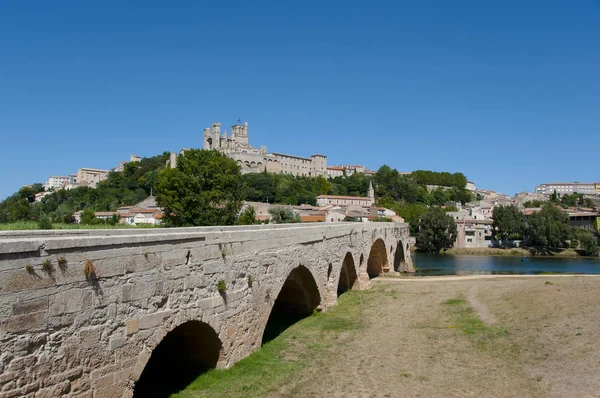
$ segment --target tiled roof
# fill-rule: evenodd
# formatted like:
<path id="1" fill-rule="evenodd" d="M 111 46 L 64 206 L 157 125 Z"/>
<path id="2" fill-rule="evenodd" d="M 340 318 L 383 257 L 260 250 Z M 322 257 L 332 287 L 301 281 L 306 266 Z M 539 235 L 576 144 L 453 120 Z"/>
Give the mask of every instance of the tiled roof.
<path id="1" fill-rule="evenodd" d="M 355 200 L 370 201 L 371 199 L 367 197 L 358 197 L 348 196 L 328 195 L 320 195 L 316 197 L 318 198 L 317 199 L 321 198 L 324 199 L 338 199 Z"/>

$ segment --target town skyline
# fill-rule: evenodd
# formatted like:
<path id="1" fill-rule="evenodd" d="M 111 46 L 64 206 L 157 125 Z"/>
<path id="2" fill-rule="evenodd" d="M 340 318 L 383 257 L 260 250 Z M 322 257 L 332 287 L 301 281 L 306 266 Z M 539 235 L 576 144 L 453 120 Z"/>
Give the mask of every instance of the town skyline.
<path id="1" fill-rule="evenodd" d="M 48 174 L 44 179 L 19 186 L 14 191 L 9 193 L 4 197 L 0 196 L 0 200 L 4 200 L 8 196 L 16 192 L 22 187 L 36 183 L 40 183 L 46 186 L 53 178 L 66 178 L 75 176 L 66 184 L 69 185 L 77 180 L 77 175 L 81 173 L 81 170 L 95 170 L 108 172 L 111 171 L 122 171 L 123 165 L 129 161 L 123 159 L 114 163 L 112 167 L 100 168 L 83 166 L 79 166 L 72 172 L 61 174 L 60 173 Z M 460 170 L 431 170 L 439 172 L 448 172 L 452 173 L 456 172 L 463 173 L 468 178 L 470 183 L 474 183 L 478 189 L 482 189 L 512 196 L 523 192 L 534 193 L 539 193 L 538 189 L 538 185 L 543 185 L 555 183 L 587 183 L 599 185 L 600 178 L 592 181 L 570 180 L 559 181 L 557 180 L 550 180 L 543 182 L 536 183 L 535 187 L 517 192 L 509 193 L 498 190 L 493 187 L 482 187 L 477 184 L 477 181 L 473 181 L 467 174 Z M 352 161 L 346 163 L 327 164 L 326 169 L 337 168 L 356 166 L 363 168 L 372 173 L 377 171 L 383 164 L 373 168 L 366 166 L 360 162 Z M 130 161 L 138 160 L 144 157 L 149 157 L 158 155 L 164 152 L 178 153 L 185 148 L 179 150 L 159 152 L 145 156 L 141 156 L 134 154 L 127 155 Z M 229 135 L 231 132 L 231 128 L 240 125 L 240 118 L 229 128 L 222 128 L 220 133 Z M 428 169 L 399 169 L 396 167 L 387 165 L 396 169 L 402 174 L 410 174 L 410 172 L 417 170 L 430 170 Z M 289 153 L 282 156 L 303 157 L 309 159 L 311 155 Z M 327 170 L 327 174 L 322 174 L 326 178 L 332 178 L 340 173 L 332 173 L 331 170 Z M 50 184 L 48 188 L 60 189 L 61 187 Z M 200 146 L 188 147 L 190 148 L 203 149 L 201 144 Z M 265 147 L 266 145 L 260 143 L 259 147 Z M 251 139 L 249 143 L 252 147 L 253 143 Z M 220 121 L 213 124 L 221 125 Z M 248 122 L 245 122 L 246 128 L 248 128 Z M 327 154 L 322 154 L 327 158 Z M 280 172 L 286 173 L 284 170 Z M 123 155 L 122 158 L 127 158 Z"/>
<path id="2" fill-rule="evenodd" d="M 0 55 L 0 73 L 2 77 L 0 132 L 5 150 L 0 160 L 0 199 L 4 199 L 24 185 L 45 181 L 50 175 L 67 175 L 82 167 L 110 169 L 132 154 L 150 156 L 189 147 L 202 148 L 202 128 L 218 120 L 228 129 L 238 119 L 249 121 L 252 146 L 267 145 L 271 151 L 307 156 L 323 152 L 331 165 L 356 163 L 375 170 L 384 163 L 401 171 L 424 170 L 462 172 L 479 187 L 513 195 L 547 182 L 598 182 L 595 156 L 581 150 L 599 146 L 600 59 L 596 44 L 600 31 L 597 21 L 598 5 L 592 1 L 545 4 L 446 4 L 435 2 L 385 5 L 310 2 L 292 8 L 276 3 L 247 4 L 239 2 L 206 5 L 186 2 L 172 8 L 148 2 L 143 8 L 109 1 L 101 5 L 68 4 L 7 5 L 0 19 L 0 33 L 11 38 Z"/>

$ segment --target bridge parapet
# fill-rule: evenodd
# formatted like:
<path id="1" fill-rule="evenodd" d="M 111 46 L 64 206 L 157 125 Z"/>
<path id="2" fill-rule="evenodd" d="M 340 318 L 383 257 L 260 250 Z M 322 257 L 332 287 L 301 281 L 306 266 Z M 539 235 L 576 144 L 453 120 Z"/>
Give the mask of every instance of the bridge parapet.
<path id="1" fill-rule="evenodd" d="M 23 396 L 37 392 L 36 396 L 84 395 L 92 391 L 96 396 L 131 396 L 155 349 L 168 334 L 195 321 L 214 331 L 220 345 L 214 366 L 228 367 L 260 347 L 264 331 L 273 312 L 284 304 L 303 312 L 317 307 L 324 310 L 336 303 L 339 291 L 370 288 L 369 278 L 387 271 L 413 271 L 408 246 L 408 225 L 391 223 L 326 223 L 253 226 L 118 230 L 31 231 L 14 235 L 0 233 L 0 374 L 0 397 Z"/>

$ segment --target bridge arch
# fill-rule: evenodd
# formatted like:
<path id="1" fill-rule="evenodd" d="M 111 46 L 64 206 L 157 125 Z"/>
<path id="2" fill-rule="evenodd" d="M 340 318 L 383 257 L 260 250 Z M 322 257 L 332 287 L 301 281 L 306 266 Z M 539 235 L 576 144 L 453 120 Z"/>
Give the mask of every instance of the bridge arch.
<path id="1" fill-rule="evenodd" d="M 359 282 L 356 268 L 353 257 L 351 252 L 347 252 L 343 260 L 338 279 L 337 290 L 337 297 L 349 290 L 352 290 L 358 287 Z"/>
<path id="2" fill-rule="evenodd" d="M 400 240 L 397 245 L 396 250 L 394 256 L 394 271 L 399 272 L 408 272 L 407 265 L 406 257 L 405 244 Z"/>
<path id="3" fill-rule="evenodd" d="M 139 378 L 135 383 L 133 397 L 168 396 L 186 387 L 201 374 L 216 367 L 219 360 L 223 354 L 222 344 L 216 332 L 209 324 L 199 321 L 188 321 L 178 326 L 166 335 L 154 349 Z"/>
<path id="4" fill-rule="evenodd" d="M 305 265 L 299 265 L 290 271 L 285 281 L 280 289 L 271 309 L 268 319 L 263 330 L 262 345 L 273 339 L 290 326 L 301 319 L 311 314 L 321 303 L 321 295 L 315 278 L 310 270 Z"/>
<path id="5" fill-rule="evenodd" d="M 382 238 L 380 238 L 375 241 L 371 247 L 368 258 L 367 263 L 367 273 L 370 279 L 378 276 L 389 269 L 388 261 L 387 252 L 386 246 Z"/>

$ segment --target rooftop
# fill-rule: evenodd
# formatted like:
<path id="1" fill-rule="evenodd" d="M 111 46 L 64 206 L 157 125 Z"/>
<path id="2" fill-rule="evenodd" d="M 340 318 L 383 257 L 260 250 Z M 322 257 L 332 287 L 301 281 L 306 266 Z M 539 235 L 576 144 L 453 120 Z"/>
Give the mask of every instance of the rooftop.
<path id="1" fill-rule="evenodd" d="M 328 199 L 340 199 L 353 200 L 357 200 L 370 201 L 371 199 L 367 197 L 359 197 L 349 196 L 331 195 L 321 195 L 317 196 L 317 199 L 321 198 Z"/>

